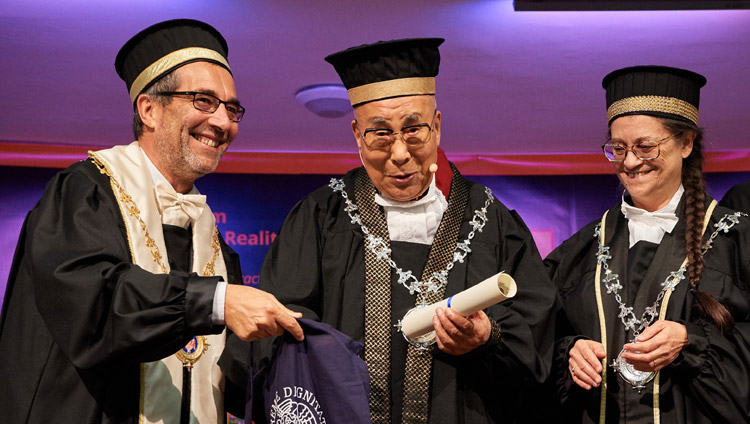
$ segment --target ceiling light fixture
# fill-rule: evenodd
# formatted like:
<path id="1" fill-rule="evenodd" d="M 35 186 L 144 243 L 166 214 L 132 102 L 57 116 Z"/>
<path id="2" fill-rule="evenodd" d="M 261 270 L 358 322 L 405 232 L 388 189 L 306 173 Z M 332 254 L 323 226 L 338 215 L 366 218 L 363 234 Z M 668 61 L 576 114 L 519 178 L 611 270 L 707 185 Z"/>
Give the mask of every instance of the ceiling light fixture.
<path id="1" fill-rule="evenodd" d="M 309 110 L 319 116 L 329 118 L 335 118 L 343 116 L 352 111 L 352 107 L 350 103 L 346 88 L 340 84 L 315 84 L 300 88 L 295 94 L 296 100 Z"/>

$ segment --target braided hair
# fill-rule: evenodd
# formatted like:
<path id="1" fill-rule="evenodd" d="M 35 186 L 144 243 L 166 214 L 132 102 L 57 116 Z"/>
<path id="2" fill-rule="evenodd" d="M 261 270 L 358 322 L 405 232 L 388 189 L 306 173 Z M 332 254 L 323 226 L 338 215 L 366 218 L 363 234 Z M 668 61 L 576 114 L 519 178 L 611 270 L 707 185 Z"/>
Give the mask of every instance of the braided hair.
<path id="1" fill-rule="evenodd" d="M 683 160 L 682 167 L 682 184 L 684 188 L 686 229 L 685 238 L 688 261 L 687 270 L 690 291 L 695 297 L 693 308 L 701 315 L 709 319 L 724 333 L 728 333 L 734 326 L 734 319 L 726 307 L 718 301 L 708 292 L 698 290 L 705 264 L 701 251 L 703 243 L 702 229 L 706 208 L 706 193 L 702 170 L 703 160 L 702 147 L 703 129 L 689 122 L 664 118 L 658 118 L 667 130 L 676 135 L 675 139 L 682 143 L 688 142 L 691 135 L 695 135 L 692 151 L 688 157 Z"/>

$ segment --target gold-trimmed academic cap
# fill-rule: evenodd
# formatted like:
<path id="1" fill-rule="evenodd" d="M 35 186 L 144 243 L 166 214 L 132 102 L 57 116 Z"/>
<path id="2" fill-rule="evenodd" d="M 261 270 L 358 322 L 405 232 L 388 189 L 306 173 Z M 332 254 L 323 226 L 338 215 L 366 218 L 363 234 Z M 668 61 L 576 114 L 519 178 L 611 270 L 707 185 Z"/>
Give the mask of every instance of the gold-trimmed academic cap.
<path id="1" fill-rule="evenodd" d="M 215 28 L 203 22 L 190 19 L 176 19 L 155 24 L 143 30 L 134 36 L 120 49 L 115 61 L 115 67 L 118 74 L 126 83 L 133 104 L 138 96 L 160 78 L 181 66 L 196 61 L 206 61 L 218 64 L 231 72 L 227 59 L 228 47 L 225 39 Z"/>
<path id="2" fill-rule="evenodd" d="M 682 69 L 662 66 L 636 66 L 615 70 L 603 78 L 602 85 L 606 91 L 607 117 L 609 124 L 618 117 L 626 115 L 637 115 L 642 114 L 681 120 L 691 122 L 698 126 L 698 113 L 700 89 L 706 84 L 706 78 L 694 72 Z"/>
<path id="3" fill-rule="evenodd" d="M 371 44 L 354 47 L 327 56 L 325 60 L 334 66 L 348 92 L 351 104 L 355 107 L 368 102 L 395 97 L 418 95 L 435 95 L 435 79 L 439 70 L 440 57 L 438 46 L 445 41 L 441 38 L 413 38 L 385 41 L 381 41 Z"/>

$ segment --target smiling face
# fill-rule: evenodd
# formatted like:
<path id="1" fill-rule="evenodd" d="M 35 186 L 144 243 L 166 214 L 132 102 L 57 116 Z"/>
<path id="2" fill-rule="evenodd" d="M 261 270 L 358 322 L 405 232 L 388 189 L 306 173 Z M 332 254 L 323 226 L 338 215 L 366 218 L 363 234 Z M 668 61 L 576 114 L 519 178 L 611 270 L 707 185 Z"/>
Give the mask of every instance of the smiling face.
<path id="1" fill-rule="evenodd" d="M 141 96 L 137 102 L 144 124 L 148 129 L 140 139 L 141 145 L 153 163 L 178 192 L 188 192 L 192 187 L 194 180 L 215 170 L 220 159 L 236 136 L 238 131 L 238 124 L 230 120 L 223 104 L 213 113 L 208 113 L 195 109 L 192 96 L 173 96 L 172 101 L 166 104 L 143 98 L 148 96 Z M 224 67 L 208 62 L 200 61 L 185 65 L 174 71 L 179 79 L 179 85 L 175 91 L 194 91 L 208 93 L 225 101 L 238 102 L 232 76 Z"/>
<path id="2" fill-rule="evenodd" d="M 620 162 L 614 162 L 615 170 L 618 177 L 630 195 L 635 206 L 652 212 L 662 208 L 667 205 L 680 186 L 682 179 L 682 161 L 689 156 L 692 150 L 695 133 L 686 133 L 683 137 L 675 136 L 665 141 L 659 146 L 660 154 L 656 159 L 645 161 L 637 158 L 632 152 L 628 152 L 624 160 Z M 611 139 L 612 144 L 621 144 L 629 148 L 639 143 L 662 139 L 672 135 L 657 118 L 646 115 L 631 115 L 620 117 L 614 120 L 610 125 Z"/>
<path id="3" fill-rule="evenodd" d="M 429 171 L 430 165 L 437 162 L 437 148 L 440 143 L 440 131 L 441 113 L 436 110 L 435 96 L 425 95 L 392 98 L 371 102 L 355 108 L 352 128 L 359 150 L 361 158 L 370 179 L 381 194 L 398 201 L 409 201 L 417 198 L 426 191 L 431 182 L 432 175 Z M 408 146 L 399 136 L 389 149 L 375 149 L 368 146 L 362 136 L 370 128 L 389 129 L 395 132 L 400 132 L 402 128 L 423 123 L 430 124 L 433 129 L 428 142 L 417 146 Z"/>

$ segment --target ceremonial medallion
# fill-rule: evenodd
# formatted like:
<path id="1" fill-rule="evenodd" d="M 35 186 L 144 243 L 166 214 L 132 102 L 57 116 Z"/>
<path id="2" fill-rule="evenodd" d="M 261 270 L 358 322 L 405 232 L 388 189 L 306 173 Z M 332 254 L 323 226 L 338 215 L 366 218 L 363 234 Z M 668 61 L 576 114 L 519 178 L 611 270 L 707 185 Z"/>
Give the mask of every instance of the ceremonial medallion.
<path id="1" fill-rule="evenodd" d="M 655 376 L 657 372 L 646 372 L 637 370 L 621 356 L 626 351 L 623 349 L 618 355 L 616 359 L 612 361 L 611 365 L 616 373 L 626 382 L 630 384 L 640 394 L 642 390 L 646 387 L 645 385 L 651 381 Z"/>
<path id="2" fill-rule="evenodd" d="M 193 366 L 208 349 L 209 345 L 207 342 L 206 337 L 202 336 L 195 336 L 180 350 L 175 354 L 189 372 Z"/>
<path id="3" fill-rule="evenodd" d="M 417 337 L 413 338 L 409 337 L 401 330 L 400 325 L 403 320 L 400 320 L 397 326 L 406 341 L 421 351 L 427 351 L 436 341 L 436 334 L 434 330 Z M 418 305 L 406 312 L 404 319 L 412 312 L 420 309 L 425 307 L 427 305 Z"/>

